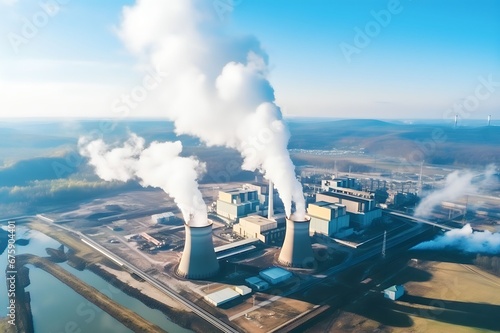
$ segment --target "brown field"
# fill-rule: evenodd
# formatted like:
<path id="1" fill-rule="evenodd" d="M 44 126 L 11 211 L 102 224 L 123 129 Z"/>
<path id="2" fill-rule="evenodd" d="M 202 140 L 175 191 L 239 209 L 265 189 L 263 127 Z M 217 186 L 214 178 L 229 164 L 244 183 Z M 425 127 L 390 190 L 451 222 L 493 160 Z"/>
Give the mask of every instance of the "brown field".
<path id="1" fill-rule="evenodd" d="M 4 318 L 0 319 L 0 332 L 9 333 L 15 333 L 16 331 L 16 330 L 15 326 L 12 325 L 7 322 L 11 319 L 7 317 L 8 318 Z"/>
<path id="2" fill-rule="evenodd" d="M 287 298 L 283 298 L 270 304 L 250 312 L 246 315 L 242 316 L 234 321 L 235 324 L 244 329 L 245 332 L 268 332 L 270 328 L 274 328 L 289 321 L 298 316 L 312 309 L 314 305 L 303 301 Z"/>
<path id="3" fill-rule="evenodd" d="M 500 322 L 497 317 L 500 312 L 500 278 L 486 272 L 474 266 L 457 263 L 429 261 L 419 261 L 406 268 L 376 289 L 372 289 L 368 294 L 344 309 L 339 313 L 312 328 L 307 332 L 389 332 L 393 333 L 424 332 L 433 332 L 437 333 L 448 332 L 460 333 L 479 332 L 500 332 Z M 405 283 L 406 293 L 401 299 L 395 302 L 385 300 L 380 292 L 383 288 L 404 281 L 410 281 Z M 429 273 L 428 278 L 415 278 L 415 272 Z"/>

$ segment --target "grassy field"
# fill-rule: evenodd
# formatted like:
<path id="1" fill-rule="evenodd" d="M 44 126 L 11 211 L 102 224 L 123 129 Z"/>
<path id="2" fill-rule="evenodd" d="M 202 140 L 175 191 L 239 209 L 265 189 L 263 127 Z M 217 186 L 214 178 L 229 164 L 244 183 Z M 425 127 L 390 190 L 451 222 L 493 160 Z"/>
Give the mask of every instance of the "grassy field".
<path id="1" fill-rule="evenodd" d="M 389 332 L 393 333 L 424 332 L 433 332 L 437 333 L 448 332 L 460 333 L 479 332 L 500 332 L 500 322 L 497 317 L 500 312 L 500 278 L 483 271 L 471 265 L 447 262 L 427 261 L 418 261 L 411 264 L 383 284 L 378 288 L 372 290 L 356 302 L 348 306 L 341 312 L 318 325 L 307 332 Z M 384 299 L 381 290 L 385 287 L 403 282 L 407 293 L 399 300 L 395 302 Z"/>

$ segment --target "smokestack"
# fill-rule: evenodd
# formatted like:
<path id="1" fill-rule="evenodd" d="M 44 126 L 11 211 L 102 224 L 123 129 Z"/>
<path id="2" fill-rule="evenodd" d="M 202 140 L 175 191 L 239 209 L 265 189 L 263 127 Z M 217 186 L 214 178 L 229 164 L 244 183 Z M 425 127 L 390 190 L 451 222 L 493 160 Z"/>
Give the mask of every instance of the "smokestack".
<path id="1" fill-rule="evenodd" d="M 490 126 L 491 122 L 491 115 L 488 115 L 487 122 L 487 126 Z"/>
<path id="2" fill-rule="evenodd" d="M 310 218 L 306 216 L 304 220 L 296 220 L 293 215 L 286 219 L 286 230 L 284 242 L 278 259 L 279 263 L 284 266 L 302 268 L 308 268 L 309 265 L 314 262 L 314 255 L 312 249 L 309 233 L 310 222 Z"/>
<path id="3" fill-rule="evenodd" d="M 271 220 L 273 219 L 274 211 L 273 207 L 274 203 L 274 185 L 272 181 L 270 180 L 269 180 L 268 199 L 268 219 Z"/>
<path id="4" fill-rule="evenodd" d="M 458 119 L 458 114 L 456 114 L 454 120 L 454 127 L 456 128 L 457 127 Z"/>
<path id="5" fill-rule="evenodd" d="M 185 223 L 185 232 L 186 234 L 184 250 L 177 270 L 177 275 L 190 279 L 203 279 L 212 277 L 218 273 L 219 267 L 214 248 L 212 237 L 212 223 L 205 226 L 191 226 Z"/>

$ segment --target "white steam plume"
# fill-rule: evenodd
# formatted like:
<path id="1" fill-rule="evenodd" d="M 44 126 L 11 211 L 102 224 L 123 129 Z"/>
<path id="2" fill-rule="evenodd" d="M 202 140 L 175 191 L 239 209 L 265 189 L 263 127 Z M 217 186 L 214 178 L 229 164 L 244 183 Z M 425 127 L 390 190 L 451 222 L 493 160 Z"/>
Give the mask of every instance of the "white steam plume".
<path id="1" fill-rule="evenodd" d="M 89 164 L 94 166 L 96 174 L 105 181 L 119 180 L 123 182 L 134 179 L 139 180 L 140 184 L 145 187 L 149 186 L 160 188 L 172 197 L 182 213 L 186 223 L 192 226 L 202 226 L 207 225 L 207 209 L 198 186 L 197 180 L 200 175 L 205 172 L 205 165 L 192 157 L 182 157 L 178 155 L 182 152 L 182 142 L 153 142 L 146 149 L 144 139 L 132 133 L 130 137 L 121 147 L 112 148 L 101 140 L 89 141 L 84 138 L 80 138 L 79 143 L 80 154 L 89 158 Z"/>
<path id="2" fill-rule="evenodd" d="M 203 0 L 137 0 L 135 5 L 124 8 L 119 34 L 127 47 L 147 65 L 152 66 L 168 73 L 169 80 L 152 94 L 157 94 L 165 114 L 175 123 L 176 133 L 196 136 L 210 146 L 219 145 L 237 149 L 244 159 L 242 168 L 246 170 L 260 170 L 266 178 L 273 181 L 285 205 L 286 215 L 291 215 L 293 201 L 296 209 L 295 218 L 302 218 L 305 213 L 305 203 L 301 184 L 296 179 L 294 166 L 288 153 L 287 147 L 290 134 L 283 120 L 279 107 L 275 104 L 274 91 L 267 78 L 269 70 L 267 56 L 255 37 L 231 37 L 223 28 L 213 1 Z"/>
<path id="3" fill-rule="evenodd" d="M 476 193 L 481 188 L 489 185 L 492 180 L 492 177 L 495 172 L 495 167 L 492 164 L 485 169 L 483 179 L 477 183 L 473 183 L 473 180 L 478 174 L 471 171 L 455 171 L 449 174 L 446 178 L 444 187 L 429 194 L 422 200 L 415 210 L 414 216 L 425 217 L 430 215 L 434 207 L 435 207 L 445 200 L 454 200 L 468 193 Z"/>
<path id="4" fill-rule="evenodd" d="M 441 249 L 459 250 L 470 253 L 477 253 L 500 254 L 500 233 L 492 233 L 488 231 L 473 231 L 470 225 L 468 224 L 461 229 L 455 229 L 447 232 L 443 235 L 438 237 L 434 240 L 421 243 L 414 247 L 415 250 L 443 250 Z"/>

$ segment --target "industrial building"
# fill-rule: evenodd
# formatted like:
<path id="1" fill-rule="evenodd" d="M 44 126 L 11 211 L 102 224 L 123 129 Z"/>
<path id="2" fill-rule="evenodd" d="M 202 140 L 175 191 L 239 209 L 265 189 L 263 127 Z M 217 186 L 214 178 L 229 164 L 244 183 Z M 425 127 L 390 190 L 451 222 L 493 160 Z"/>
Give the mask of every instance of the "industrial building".
<path id="1" fill-rule="evenodd" d="M 286 281 L 292 277 L 292 273 L 282 268 L 277 267 L 273 267 L 267 269 L 260 272 L 259 271 L 259 276 L 264 280 L 273 285 L 279 284 L 280 283 Z"/>
<path id="2" fill-rule="evenodd" d="M 140 236 L 144 239 L 150 243 L 154 244 L 155 246 L 159 246 L 164 245 L 164 243 L 151 236 L 145 232 L 141 233 L 140 232 Z"/>
<path id="3" fill-rule="evenodd" d="M 202 279 L 211 277 L 217 274 L 219 269 L 219 264 L 215 252 L 212 237 L 212 224 L 200 227 L 185 225 L 185 234 L 186 232 L 185 244 L 181 259 L 178 266 L 177 273 L 179 276 L 191 279 Z"/>
<path id="4" fill-rule="evenodd" d="M 352 233 L 353 229 L 349 227 L 350 218 L 347 213 L 345 205 L 337 203 L 331 203 L 324 201 L 318 201 L 318 202 L 308 204 L 308 214 L 311 218 L 310 227 L 310 234 L 319 233 L 328 236 L 332 236 L 336 235 L 340 237 L 345 237 Z"/>
<path id="5" fill-rule="evenodd" d="M 344 205 L 350 217 L 350 226 L 353 227 L 364 228 L 372 224 L 374 219 L 381 218 L 382 212 L 380 208 L 376 207 L 376 203 L 371 193 L 351 190 L 347 189 L 332 188 L 329 192 L 324 192 L 316 194 L 316 201 L 322 201 L 332 203 L 336 203 Z"/>
<path id="6" fill-rule="evenodd" d="M 258 212 L 260 208 L 260 203 L 257 190 L 245 188 L 240 189 L 236 189 L 225 191 L 219 191 L 216 210 L 217 214 L 228 219 L 238 221 L 242 217 L 248 216 L 250 214 Z"/>
<path id="7" fill-rule="evenodd" d="M 256 190 L 260 204 L 260 209 L 263 215 L 269 215 L 269 207 L 270 205 L 275 207 L 282 208 L 283 204 L 280 198 L 277 190 L 273 186 L 272 182 L 259 181 L 255 181 L 250 183 L 245 184 L 243 187 L 252 190 Z M 270 196 L 270 192 L 274 193 Z"/>
<path id="8" fill-rule="evenodd" d="M 384 297 L 392 300 L 396 300 L 403 296 L 405 292 L 405 290 L 404 286 L 400 285 L 394 285 L 384 290 Z"/>
<path id="9" fill-rule="evenodd" d="M 206 295 L 204 298 L 206 301 L 215 306 L 219 306 L 245 295 L 252 293 L 252 289 L 248 288 L 248 286 L 240 285 L 233 288 L 228 287 L 218 291 Z"/>
<path id="10" fill-rule="evenodd" d="M 252 215 L 250 216 L 239 218 L 239 223 L 233 225 L 233 232 L 244 238 L 256 238 L 264 243 L 269 244 L 281 241 L 283 239 L 285 232 L 285 224 L 283 219 L 269 220 L 271 219 L 256 215 Z"/>
<path id="11" fill-rule="evenodd" d="M 356 178 L 346 177 L 341 177 L 337 178 L 324 180 L 321 181 L 321 187 L 323 191 L 330 191 L 331 188 L 342 188 L 353 189 L 355 190 L 360 188 L 359 184 Z"/>
<path id="12" fill-rule="evenodd" d="M 297 219 L 292 213 L 292 216 L 286 219 L 286 227 L 285 238 L 277 261 L 283 266 L 301 268 L 308 268 L 315 260 L 309 233 L 310 225 L 310 218 L 306 217 L 303 219 Z"/>
<path id="13" fill-rule="evenodd" d="M 253 277 L 252 277 L 245 279 L 245 282 L 253 289 L 257 291 L 261 291 L 266 290 L 269 288 L 269 283 L 260 278 L 260 277 L 255 276 Z"/>
<path id="14" fill-rule="evenodd" d="M 165 213 L 155 214 L 151 216 L 152 223 L 154 224 L 167 223 L 172 220 L 175 216 L 172 212 L 163 212 Z"/>
<path id="15" fill-rule="evenodd" d="M 239 293 L 233 289 L 228 287 L 228 288 L 223 289 L 204 296 L 204 299 L 211 304 L 215 306 L 219 306 L 237 298 L 240 297 L 240 293 Z"/>
<path id="16" fill-rule="evenodd" d="M 218 260 L 227 258 L 254 250 L 256 248 L 255 244 L 261 242 L 255 238 L 248 238 L 243 240 L 219 246 L 215 248 L 216 256 Z"/>

